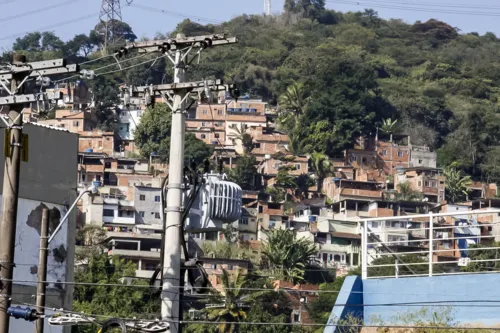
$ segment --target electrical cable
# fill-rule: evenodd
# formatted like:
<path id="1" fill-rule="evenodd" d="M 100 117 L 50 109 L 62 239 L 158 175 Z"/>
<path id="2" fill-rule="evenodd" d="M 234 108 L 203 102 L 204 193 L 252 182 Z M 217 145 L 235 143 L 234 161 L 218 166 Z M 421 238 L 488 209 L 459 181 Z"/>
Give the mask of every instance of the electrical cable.
<path id="1" fill-rule="evenodd" d="M 126 70 L 131 69 L 136 67 L 141 66 L 150 62 L 159 60 L 160 59 L 167 57 L 169 55 L 161 55 L 163 56 L 159 56 L 154 59 L 145 61 L 137 64 L 132 65 L 128 67 L 123 68 L 116 70 L 103 73 L 95 73 L 98 75 L 106 75 L 115 73 Z"/>
<path id="2" fill-rule="evenodd" d="M 424 329 L 463 330 L 492 331 L 500 331 L 500 327 L 471 327 L 449 326 L 416 325 L 370 325 L 358 324 L 330 323 L 323 324 L 309 323 L 282 323 L 248 322 L 223 322 L 198 320 L 194 321 L 186 321 L 160 320 L 160 322 L 168 323 L 187 324 L 207 324 L 215 325 L 226 324 L 272 326 L 301 326 L 320 327 L 333 326 L 359 328 L 379 328 Z M 119 318 L 102 315 L 98 315 L 95 317 L 109 318 L 115 320 L 128 321 L 133 322 L 144 321 L 144 319 L 130 318 Z M 83 316 L 82 313 L 78 313 L 73 311 L 62 309 L 58 309 L 43 307 L 44 308 L 54 312 L 59 312 Z M 13 299 L 13 303 L 36 307 L 36 305 L 23 302 L 17 302 Z M 87 315 L 84 317 L 93 317 L 93 315 Z"/>
<path id="3" fill-rule="evenodd" d="M 195 19 L 199 21 L 203 21 L 208 23 L 219 24 L 223 23 L 224 22 L 213 19 L 184 13 L 160 9 L 149 6 L 136 4 L 130 4 L 129 6 L 156 13 L 166 14 L 167 15 L 180 17 L 189 19 L 191 18 Z"/>
<path id="4" fill-rule="evenodd" d="M 440 7 L 444 7 L 464 9 L 485 9 L 500 10 L 500 6 L 485 6 L 475 5 L 471 6 L 463 4 L 457 4 L 438 2 L 432 2 L 434 3 L 427 2 L 413 1 L 403 0 L 405 1 L 397 0 L 378 0 L 375 2 L 387 3 L 391 3 L 399 5 L 414 5 L 419 6 Z M 330 0 L 327 1 L 330 2 Z M 331 0 L 334 1 L 336 0 Z"/>
<path id="5" fill-rule="evenodd" d="M 51 5 L 37 9 L 32 10 L 18 14 L 6 17 L 0 17 L 0 22 L 4 23 L 10 21 L 27 16 L 40 13 L 54 9 L 59 8 L 63 6 L 76 3 L 77 2 L 81 0 L 70 0 L 68 1 Z"/>
<path id="6" fill-rule="evenodd" d="M 496 17 L 500 16 L 500 13 L 482 12 L 465 11 L 449 10 L 437 10 L 425 8 L 418 7 L 414 7 L 391 5 L 384 5 L 377 2 L 369 2 L 370 0 L 359 1 L 337 0 L 328 0 L 329 3 L 335 3 L 352 5 L 359 6 L 369 6 L 375 8 L 381 8 L 401 10 L 406 10 L 424 12 L 431 13 L 454 14 L 464 15 L 483 16 Z"/>
<path id="7" fill-rule="evenodd" d="M 94 18 L 97 14 L 98 13 L 94 13 L 82 16 L 81 16 L 74 19 L 64 21 L 52 24 L 47 26 L 41 27 L 35 30 L 27 31 L 6 36 L 0 37 L 0 41 L 13 39 L 26 34 L 31 33 L 34 31 L 45 31 L 49 29 L 56 28 L 62 26 L 71 24 L 75 23 L 92 18 Z"/>

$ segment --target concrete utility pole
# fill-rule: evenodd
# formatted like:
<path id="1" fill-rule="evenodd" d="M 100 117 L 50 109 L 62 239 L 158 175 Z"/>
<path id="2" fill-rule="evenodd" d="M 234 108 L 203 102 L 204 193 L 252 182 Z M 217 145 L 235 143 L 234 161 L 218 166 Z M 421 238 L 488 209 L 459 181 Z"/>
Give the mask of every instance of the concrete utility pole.
<path id="1" fill-rule="evenodd" d="M 18 197 L 21 156 L 22 118 L 21 112 L 24 108 L 24 104 L 17 104 L 10 107 L 9 117 L 13 124 L 10 129 L 6 127 L 4 138 L 5 156 L 2 201 L 2 216 L 0 222 L 0 297 L 5 310 L 0 312 L 0 333 L 8 333 L 9 329 L 9 317 L 6 310 L 10 305 L 10 300 L 12 292 L 12 283 L 14 263 L 14 255 L 17 219 Z M 18 92 L 18 87 L 26 76 L 24 73 L 12 74 L 10 91 L 15 93 Z M 27 58 L 23 55 L 14 55 L 13 66 L 25 65 Z"/>
<path id="2" fill-rule="evenodd" d="M 37 308 L 37 312 L 42 315 L 45 313 L 46 284 L 45 283 L 47 276 L 48 245 L 48 232 L 49 210 L 45 207 L 42 212 L 40 243 L 39 255 L 38 276 L 37 295 L 36 302 Z M 37 333 L 43 333 L 44 329 L 44 317 L 37 319 L 34 332 Z"/>
<path id="3" fill-rule="evenodd" d="M 0 89 L 4 90 L 9 96 L 0 97 L 0 107 L 9 106 L 10 110 L 8 117 L 0 114 L 0 120 L 5 125 L 4 148 L 5 161 L 2 200 L 2 216 L 0 222 L 0 333 L 9 333 L 9 317 L 6 310 L 10 307 L 12 292 L 17 216 L 20 167 L 22 161 L 28 161 L 28 137 L 22 134 L 23 111 L 26 104 L 40 101 L 62 99 L 62 93 L 47 93 L 24 94 L 26 80 L 37 79 L 41 82 L 48 82 L 44 75 L 69 73 L 78 71 L 78 65 L 67 65 L 63 59 L 58 59 L 46 61 L 27 63 L 25 55 L 15 55 L 11 66 L 0 70 Z"/>
<path id="4" fill-rule="evenodd" d="M 132 104 L 154 103 L 155 96 L 160 95 L 172 111 L 172 125 L 169 166 L 169 179 L 165 213 L 166 213 L 166 226 L 164 232 L 166 243 L 163 254 L 162 309 L 162 320 L 170 322 L 170 333 L 179 333 L 179 316 L 181 285 L 181 239 L 182 235 L 180 230 L 184 208 L 183 206 L 184 156 L 186 100 L 194 93 L 198 96 L 208 91 L 226 91 L 233 88 L 223 84 L 221 80 L 202 82 L 184 83 L 186 70 L 193 61 L 197 59 L 202 51 L 206 48 L 237 43 L 237 38 L 229 38 L 224 34 L 190 37 L 179 34 L 174 38 L 164 40 L 133 43 L 127 45 L 127 49 L 138 49 L 143 52 L 153 53 L 158 52 L 164 53 L 174 65 L 174 84 L 133 88 L 124 91 L 123 97 L 125 106 L 133 101 L 133 95 L 144 97 L 145 101 L 136 99 Z M 198 50 L 194 56 L 189 59 L 189 54 L 194 49 Z"/>

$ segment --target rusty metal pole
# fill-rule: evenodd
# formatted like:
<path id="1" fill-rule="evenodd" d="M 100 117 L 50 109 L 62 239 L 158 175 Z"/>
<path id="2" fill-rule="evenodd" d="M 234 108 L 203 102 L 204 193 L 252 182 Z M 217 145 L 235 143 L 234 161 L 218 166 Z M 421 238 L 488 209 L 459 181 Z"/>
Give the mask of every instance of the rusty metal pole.
<path id="1" fill-rule="evenodd" d="M 4 140 L 8 140 L 4 146 L 6 154 L 4 168 L 3 188 L 2 197 L 2 216 L 0 222 L 0 333 L 9 333 L 9 318 L 7 310 L 11 303 L 12 286 L 14 263 L 14 257 L 16 230 L 18 202 L 19 180 L 21 157 L 22 121 L 24 120 L 21 114 L 25 104 L 15 104 L 10 107 L 9 117 L 12 124 L 10 129 L 5 129 L 6 133 Z M 14 73 L 11 82 L 11 91 L 17 94 L 22 92 L 21 88 L 19 92 L 17 88 L 24 79 L 27 74 L 18 74 Z M 26 64 L 26 58 L 24 55 L 16 54 L 13 59 L 13 66 Z"/>
<path id="2" fill-rule="evenodd" d="M 47 271 L 48 249 L 48 232 L 49 210 L 46 208 L 44 208 L 42 214 L 41 228 L 40 243 L 39 256 L 38 275 L 37 296 L 36 300 L 37 310 L 38 313 L 43 315 L 45 311 L 46 286 L 45 282 L 47 278 Z M 38 318 L 35 324 L 35 333 L 43 333 L 44 329 L 44 318 Z"/>

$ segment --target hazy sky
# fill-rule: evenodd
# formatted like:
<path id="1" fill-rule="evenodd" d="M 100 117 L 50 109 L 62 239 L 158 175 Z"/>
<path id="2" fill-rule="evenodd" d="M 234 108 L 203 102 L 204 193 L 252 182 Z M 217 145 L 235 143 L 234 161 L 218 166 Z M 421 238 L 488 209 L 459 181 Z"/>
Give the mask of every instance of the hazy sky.
<path id="1" fill-rule="evenodd" d="M 15 38 L 32 31 L 53 31 L 65 41 L 79 33 L 88 33 L 98 21 L 101 0 L 0 0 L 0 50 L 10 49 Z M 483 32 L 491 31 L 500 36 L 498 21 L 500 17 L 500 3 L 496 0 L 343 0 L 333 1 L 327 0 L 327 7 L 342 11 L 357 11 L 366 8 L 374 8 L 382 18 L 400 18 L 410 23 L 419 20 L 424 21 L 431 18 L 439 19 L 459 28 L 464 32 Z M 263 13 L 263 0 L 133 0 L 134 4 L 156 8 L 160 10 L 148 10 L 127 5 L 126 0 L 122 0 L 122 12 L 124 21 L 130 24 L 137 35 L 153 37 L 156 32 L 165 32 L 173 30 L 178 22 L 182 21 L 184 14 L 196 21 L 196 17 L 201 18 L 200 23 L 206 23 L 203 19 L 222 21 L 243 13 L 256 14 Z M 281 10 L 284 0 L 273 0 L 273 13 Z M 163 13 L 161 10 L 176 12 L 176 15 Z M 448 11 L 460 11 L 464 14 L 452 14 Z M 403 6 L 412 7 L 408 9 L 394 9 Z"/>

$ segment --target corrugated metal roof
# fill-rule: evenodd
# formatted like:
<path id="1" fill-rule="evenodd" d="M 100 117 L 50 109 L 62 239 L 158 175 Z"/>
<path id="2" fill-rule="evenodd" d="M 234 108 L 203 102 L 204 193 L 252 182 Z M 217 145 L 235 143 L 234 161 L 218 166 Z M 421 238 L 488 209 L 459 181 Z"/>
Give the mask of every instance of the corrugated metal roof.
<path id="1" fill-rule="evenodd" d="M 34 126 L 41 127 L 49 129 L 54 130 L 65 132 L 72 133 L 68 130 L 63 128 L 59 128 L 48 125 L 41 124 L 32 122 L 28 123 L 27 124 Z"/>

